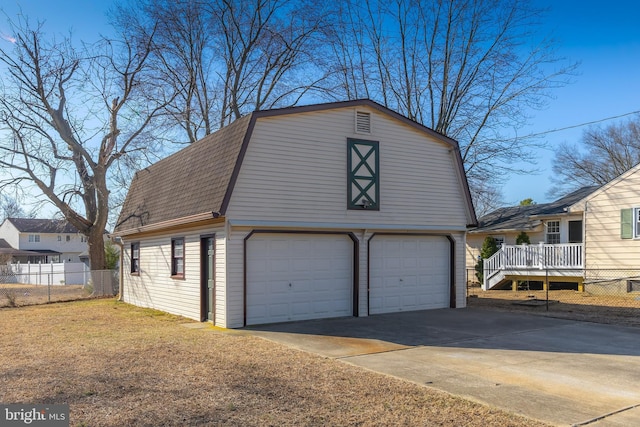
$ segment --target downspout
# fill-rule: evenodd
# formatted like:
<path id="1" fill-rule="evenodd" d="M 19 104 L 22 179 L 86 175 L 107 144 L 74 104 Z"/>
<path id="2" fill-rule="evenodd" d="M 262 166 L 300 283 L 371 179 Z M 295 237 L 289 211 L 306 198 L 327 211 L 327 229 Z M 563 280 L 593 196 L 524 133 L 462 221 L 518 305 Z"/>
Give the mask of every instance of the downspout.
<path id="1" fill-rule="evenodd" d="M 585 201 L 585 205 L 583 215 L 583 255 L 582 253 L 583 259 L 583 264 L 582 268 L 583 268 L 582 274 L 583 278 L 583 292 L 584 290 L 584 280 L 586 279 L 587 265 L 587 227 L 588 205 L 588 201 Z"/>

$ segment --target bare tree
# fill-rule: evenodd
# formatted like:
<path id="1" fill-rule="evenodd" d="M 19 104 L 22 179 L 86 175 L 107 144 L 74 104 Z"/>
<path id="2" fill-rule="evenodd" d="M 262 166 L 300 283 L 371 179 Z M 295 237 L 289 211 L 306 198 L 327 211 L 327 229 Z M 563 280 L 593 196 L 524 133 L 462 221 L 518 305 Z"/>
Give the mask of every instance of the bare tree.
<path id="1" fill-rule="evenodd" d="M 551 191 L 559 192 L 591 185 L 603 185 L 640 163 L 640 114 L 633 118 L 604 127 L 591 127 L 584 131 L 579 144 L 562 144 L 557 148 L 553 162 L 553 171 L 556 177 L 556 187 Z"/>
<path id="2" fill-rule="evenodd" d="M 173 98 L 171 94 L 165 95 L 163 87 L 154 87 L 154 81 L 147 76 L 145 65 L 151 52 L 151 36 L 104 41 L 100 46 L 76 48 L 68 37 L 58 40 L 45 34 L 41 23 L 33 28 L 26 19 L 11 23 L 14 43 L 0 48 L 0 61 L 7 67 L 2 82 L 0 101 L 0 124 L 9 134 L 0 141 L 0 165 L 10 171 L 1 177 L 0 188 L 33 185 L 88 239 L 91 266 L 93 270 L 105 269 L 104 234 L 109 215 L 110 177 L 119 170 L 113 166 L 133 158 L 149 149 L 148 129 L 153 120 Z"/>
<path id="3" fill-rule="evenodd" d="M 574 65 L 562 66 L 559 58 L 554 57 L 552 43 L 545 38 L 532 45 L 542 12 L 519 0 L 442 0 L 430 1 L 396 0 L 389 1 L 365 0 L 344 5 L 349 14 L 342 16 L 340 44 L 332 48 L 342 73 L 334 75 L 342 81 L 336 83 L 336 97 L 365 95 L 435 130 L 459 141 L 466 170 L 478 203 L 482 192 L 489 189 L 486 183 L 498 184 L 506 174 L 521 172 L 513 166 L 521 161 L 534 160 L 531 151 L 538 143 L 532 139 L 513 138 L 511 134 L 527 122 L 527 110 L 544 106 L 550 89 L 566 84 Z"/>
<path id="4" fill-rule="evenodd" d="M 0 224 L 7 218 L 19 218 L 28 217 L 28 214 L 24 210 L 20 204 L 15 198 L 5 195 L 0 195 Z"/>
<path id="5" fill-rule="evenodd" d="M 251 111 L 275 107 L 295 105 L 306 93 L 320 89 L 319 83 L 325 76 L 318 66 L 323 56 L 315 54 L 320 46 L 319 39 L 324 38 L 328 12 L 322 0 L 211 0 L 196 1 L 146 0 L 129 7 L 121 6 L 114 11 L 114 24 L 131 35 L 144 34 L 155 28 L 153 64 L 156 78 L 180 94 L 168 108 L 172 122 L 166 126 L 177 126 L 185 131 L 188 142 L 195 141 Z"/>
<path id="6" fill-rule="evenodd" d="M 495 210 L 503 205 L 502 200 L 503 196 L 499 189 L 492 185 L 489 184 L 474 193 L 474 205 L 477 217 L 479 218 Z"/>
<path id="7" fill-rule="evenodd" d="M 164 126 L 170 128 L 176 126 L 184 131 L 189 142 L 193 142 L 212 132 L 216 129 L 217 106 L 220 88 L 215 86 L 215 58 L 217 54 L 215 46 L 215 24 L 206 8 L 206 2 L 193 1 L 147 0 L 145 1 L 117 5 L 112 12 L 112 23 L 129 37 L 137 37 L 154 32 L 154 52 L 149 59 L 149 69 L 153 71 L 154 78 L 175 91 L 177 95 L 173 102 L 167 106 L 167 114 Z"/>

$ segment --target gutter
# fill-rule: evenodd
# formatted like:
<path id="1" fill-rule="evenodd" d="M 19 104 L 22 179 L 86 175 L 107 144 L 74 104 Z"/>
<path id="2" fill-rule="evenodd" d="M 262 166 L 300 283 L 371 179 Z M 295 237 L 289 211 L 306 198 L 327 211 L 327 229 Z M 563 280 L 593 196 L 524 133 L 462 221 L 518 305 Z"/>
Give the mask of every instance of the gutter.
<path id="1" fill-rule="evenodd" d="M 112 233 L 113 236 L 121 237 L 123 236 L 141 233 L 162 230 L 169 228 L 176 227 L 193 223 L 215 220 L 224 221 L 224 219 L 219 212 L 212 211 L 214 212 L 207 212 L 160 222 L 129 229 L 122 230 Z"/>

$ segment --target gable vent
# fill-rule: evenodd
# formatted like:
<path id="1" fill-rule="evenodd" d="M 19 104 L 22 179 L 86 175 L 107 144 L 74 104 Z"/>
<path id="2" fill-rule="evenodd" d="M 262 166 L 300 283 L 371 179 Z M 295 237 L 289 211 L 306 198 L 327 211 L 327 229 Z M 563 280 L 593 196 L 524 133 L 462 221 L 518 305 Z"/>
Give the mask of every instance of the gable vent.
<path id="1" fill-rule="evenodd" d="M 356 133 L 360 133 L 369 134 L 371 133 L 371 114 L 368 112 L 356 111 L 356 130 L 355 128 Z"/>

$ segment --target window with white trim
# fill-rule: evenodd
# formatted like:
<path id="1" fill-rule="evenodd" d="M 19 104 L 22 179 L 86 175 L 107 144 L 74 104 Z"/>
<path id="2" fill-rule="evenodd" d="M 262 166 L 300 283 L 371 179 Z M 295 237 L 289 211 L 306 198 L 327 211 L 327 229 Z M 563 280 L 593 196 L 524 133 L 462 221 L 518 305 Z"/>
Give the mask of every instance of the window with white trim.
<path id="1" fill-rule="evenodd" d="M 38 242 L 40 242 L 40 235 L 36 234 L 30 234 L 28 237 L 28 241 L 31 243 Z"/>
<path id="2" fill-rule="evenodd" d="M 640 208 L 634 208 L 634 238 L 640 238 Z"/>
<path id="3" fill-rule="evenodd" d="M 133 274 L 140 274 L 140 242 L 132 242 L 130 249 L 130 272 Z"/>
<path id="4" fill-rule="evenodd" d="M 174 277 L 184 277 L 184 238 L 174 238 L 171 242 L 171 275 Z"/>
<path id="5" fill-rule="evenodd" d="M 560 244 L 560 221 L 548 221 L 546 224 L 546 244 Z"/>
<path id="6" fill-rule="evenodd" d="M 497 248 L 501 248 L 505 241 L 505 240 L 504 236 L 490 236 L 495 240 Z"/>

